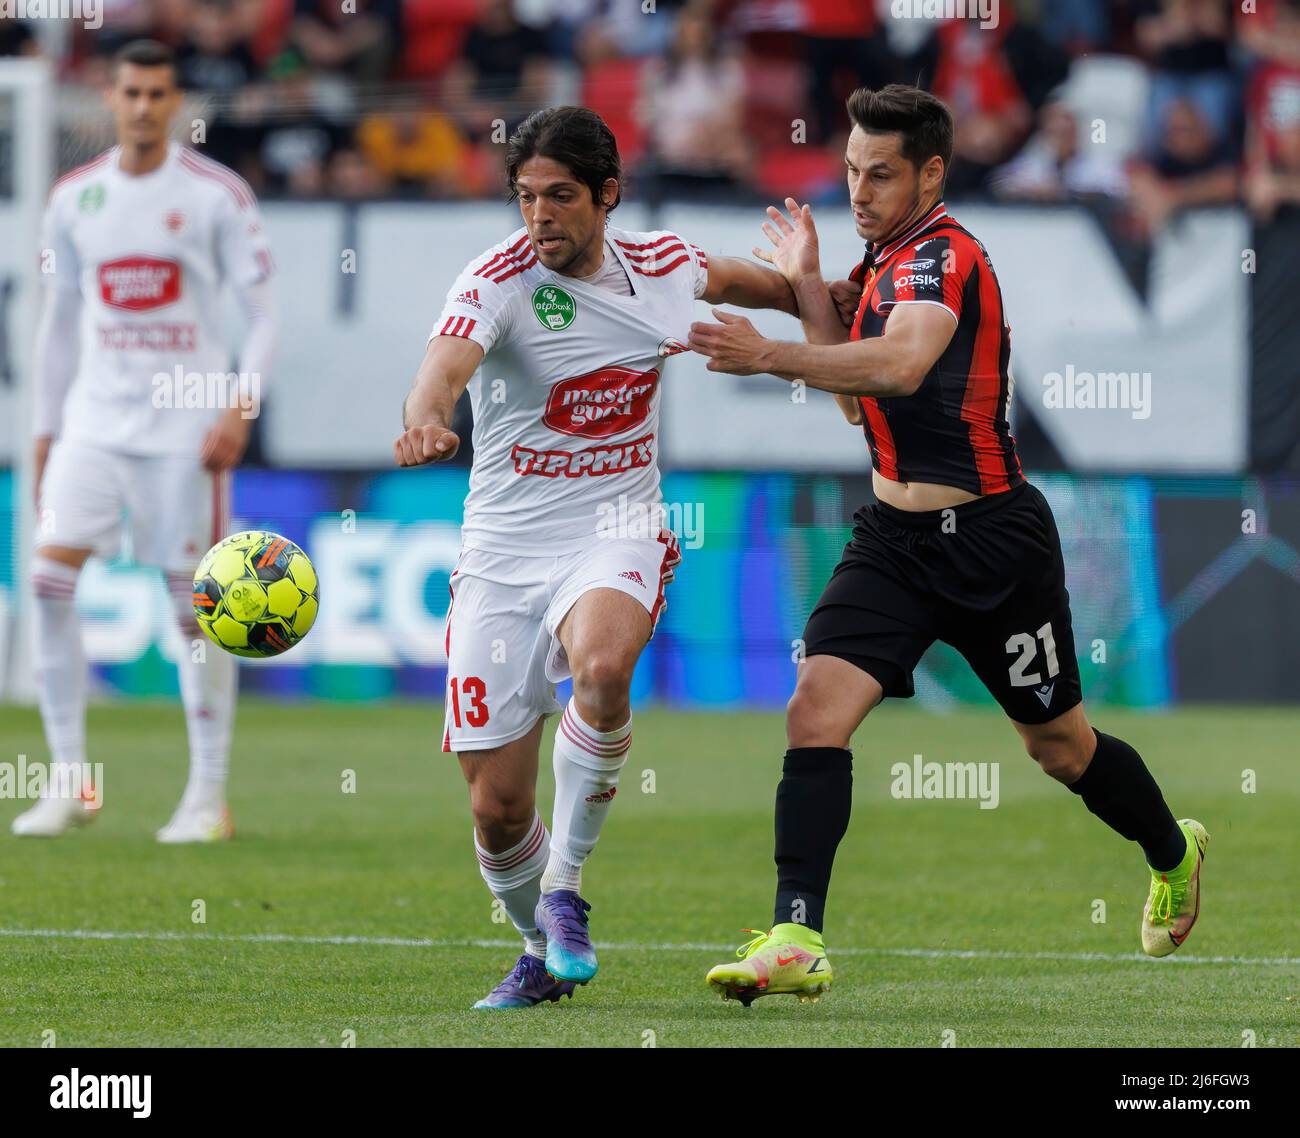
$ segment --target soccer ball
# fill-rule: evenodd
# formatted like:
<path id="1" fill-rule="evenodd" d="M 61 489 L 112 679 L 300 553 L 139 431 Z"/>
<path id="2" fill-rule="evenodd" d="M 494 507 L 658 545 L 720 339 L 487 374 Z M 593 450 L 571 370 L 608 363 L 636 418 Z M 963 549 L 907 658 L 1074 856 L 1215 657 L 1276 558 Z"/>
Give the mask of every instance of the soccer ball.
<path id="1" fill-rule="evenodd" d="M 264 531 L 247 531 L 228 536 L 205 554 L 196 571 L 193 589 L 194 609 L 200 626 L 213 642 L 232 654 L 248 658 L 279 656 L 297 644 L 312 627 L 318 610 L 318 582 L 312 562 L 296 544 L 277 534 Z"/>

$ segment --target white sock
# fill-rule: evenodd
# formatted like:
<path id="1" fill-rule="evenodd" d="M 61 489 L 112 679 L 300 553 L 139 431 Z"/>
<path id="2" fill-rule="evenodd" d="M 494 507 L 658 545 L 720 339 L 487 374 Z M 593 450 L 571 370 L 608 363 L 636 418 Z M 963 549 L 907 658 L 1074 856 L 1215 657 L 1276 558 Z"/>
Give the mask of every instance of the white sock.
<path id="1" fill-rule="evenodd" d="M 533 823 L 524 839 L 506 851 L 492 853 L 484 849 L 475 833 L 474 844 L 482 875 L 494 897 L 500 901 L 515 927 L 524 938 L 527 953 L 539 959 L 545 958 L 546 939 L 536 926 L 535 911 L 540 895 L 540 880 L 549 853 L 549 836 L 539 814 L 535 814 Z"/>
<path id="2" fill-rule="evenodd" d="M 192 602 L 192 579 L 189 575 L 168 573 L 167 581 L 182 638 L 177 660 L 182 698 L 185 711 L 190 752 L 189 776 L 183 799 L 190 806 L 224 806 L 238 677 L 236 658 L 209 642 L 197 625 Z"/>
<path id="3" fill-rule="evenodd" d="M 631 738 L 631 718 L 623 727 L 611 732 L 599 732 L 587 725 L 578 714 L 575 701 L 571 699 L 556 730 L 553 760 L 556 785 L 550 858 L 541 882 L 542 893 L 564 890 L 580 891 L 582 866 L 594 847 L 616 791 L 620 772 L 627 759 Z"/>
<path id="4" fill-rule="evenodd" d="M 52 797 L 68 793 L 85 773 L 85 721 L 87 674 L 80 624 L 73 599 L 80 570 L 37 554 L 31 562 L 30 575 L 34 596 L 34 663 L 39 705 L 51 759 L 48 792 Z"/>

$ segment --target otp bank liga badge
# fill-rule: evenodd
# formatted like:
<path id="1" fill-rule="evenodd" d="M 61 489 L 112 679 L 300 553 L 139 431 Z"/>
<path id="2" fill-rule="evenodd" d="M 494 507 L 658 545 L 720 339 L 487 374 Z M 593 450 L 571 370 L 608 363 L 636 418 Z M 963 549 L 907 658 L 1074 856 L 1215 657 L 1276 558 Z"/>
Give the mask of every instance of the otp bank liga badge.
<path id="1" fill-rule="evenodd" d="M 103 207 L 105 196 L 105 189 L 102 184 L 96 183 L 85 188 L 79 198 L 79 209 L 85 214 L 93 214 Z"/>
<path id="2" fill-rule="evenodd" d="M 545 285 L 536 289 L 532 296 L 533 310 L 544 327 L 553 331 L 560 331 L 566 329 L 576 317 L 576 302 L 564 289 L 551 285 Z"/>

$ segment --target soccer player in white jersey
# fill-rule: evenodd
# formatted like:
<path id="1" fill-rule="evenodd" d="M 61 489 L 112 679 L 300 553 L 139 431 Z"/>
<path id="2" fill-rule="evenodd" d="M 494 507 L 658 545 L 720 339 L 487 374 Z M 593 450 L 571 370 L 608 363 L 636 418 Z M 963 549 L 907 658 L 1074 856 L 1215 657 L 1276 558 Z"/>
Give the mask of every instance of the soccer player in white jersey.
<path id="1" fill-rule="evenodd" d="M 229 472 L 242 458 L 276 337 L 269 287 L 271 259 L 252 192 L 234 172 L 169 139 L 169 124 L 182 105 L 171 50 L 151 41 L 135 41 L 115 56 L 107 100 L 115 121 L 118 145 L 56 182 L 47 206 L 41 256 L 48 285 L 37 350 L 35 445 L 38 527 L 32 567 L 36 680 L 51 762 L 47 794 L 12 824 L 19 836 L 54 836 L 94 816 L 100 793 L 84 793 L 86 669 L 74 596 L 80 570 L 91 554 L 117 551 L 125 513 L 134 559 L 164 570 L 181 634 L 178 664 L 190 746 L 189 779 L 178 809 L 157 837 L 164 842 L 211 841 L 232 834 L 225 790 L 237 679 L 234 658 L 204 643 L 192 614 L 192 577 L 198 558 L 228 530 Z M 231 373 L 218 302 L 223 284 L 234 289 L 247 320 L 237 375 Z"/>
<path id="2" fill-rule="evenodd" d="M 451 427 L 455 403 L 468 385 L 472 399 L 474 458 L 447 624 L 448 677 L 444 750 L 457 752 L 469 789 L 480 872 L 525 940 L 525 951 L 504 981 L 475 1007 L 526 1007 L 570 993 L 597 972 L 580 875 L 615 796 L 631 740 L 630 683 L 637 660 L 664 608 L 664 590 L 679 559 L 674 535 L 661 527 L 658 455 L 660 385 L 667 357 L 683 350 L 697 299 L 795 312 L 794 297 L 782 277 L 761 265 L 706 254 L 673 231 L 629 232 L 607 222 L 620 197 L 621 166 L 614 136 L 600 117 L 585 108 L 561 107 L 534 112 L 509 140 L 505 167 L 525 225 L 468 265 L 451 288 L 404 408 L 404 432 L 395 443 L 396 462 L 403 467 L 448 460 L 460 445 Z M 557 787 L 550 835 L 536 809 L 535 787 L 544 717 L 562 710 L 552 756 Z M 563 710 L 555 700 L 555 682 L 572 675 L 575 694 Z M 656 519 L 618 530 L 617 519 Z"/>

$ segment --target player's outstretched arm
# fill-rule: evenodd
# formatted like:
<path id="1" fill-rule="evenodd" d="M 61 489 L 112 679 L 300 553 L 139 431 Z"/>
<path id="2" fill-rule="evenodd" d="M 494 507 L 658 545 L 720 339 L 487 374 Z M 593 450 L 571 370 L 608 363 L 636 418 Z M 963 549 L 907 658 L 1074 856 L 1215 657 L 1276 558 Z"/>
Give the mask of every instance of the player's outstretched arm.
<path id="1" fill-rule="evenodd" d="M 803 344 L 770 340 L 760 335 L 747 318 L 715 309 L 719 324 L 693 323 L 687 347 L 710 358 L 707 369 L 741 375 L 768 373 L 787 380 L 801 380 L 814 388 L 844 395 L 866 395 L 880 398 L 913 395 L 951 340 L 957 326 L 950 312 L 941 306 L 926 304 L 898 304 L 882 336 L 835 345 Z"/>
<path id="2" fill-rule="evenodd" d="M 725 303 L 752 309 L 774 309 L 793 315 L 799 315 L 794 293 L 786 279 L 778 271 L 736 258 L 711 256 L 708 261 L 708 278 L 706 288 L 699 298 L 713 304 Z"/>
<path id="3" fill-rule="evenodd" d="M 403 408 L 404 431 L 394 443 L 395 462 L 399 466 L 415 466 L 448 460 L 454 457 L 459 447 L 459 438 L 451 429 L 455 405 L 483 359 L 484 351 L 480 345 L 462 337 L 437 335 L 432 337 Z"/>

